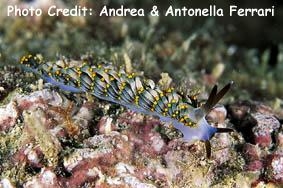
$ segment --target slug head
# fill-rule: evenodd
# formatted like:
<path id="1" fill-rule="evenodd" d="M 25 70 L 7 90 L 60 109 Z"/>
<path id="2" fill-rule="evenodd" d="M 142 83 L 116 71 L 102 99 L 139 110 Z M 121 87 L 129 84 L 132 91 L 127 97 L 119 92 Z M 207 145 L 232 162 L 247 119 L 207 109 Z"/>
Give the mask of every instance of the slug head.
<path id="1" fill-rule="evenodd" d="M 218 93 L 217 89 L 217 85 L 214 86 L 212 90 L 206 103 L 202 106 L 198 108 L 195 108 L 189 115 L 189 116 L 197 125 L 195 128 L 183 127 L 179 125 L 177 128 L 183 133 L 184 139 L 188 141 L 196 139 L 204 142 L 206 147 L 207 157 L 210 158 L 211 154 L 211 148 L 210 141 L 209 141 L 215 134 L 216 133 L 226 133 L 234 131 L 232 130 L 234 129 L 226 128 L 219 128 L 211 126 L 207 121 L 205 117 L 213 108 L 218 102 L 230 89 L 233 82 L 231 82 L 224 86 Z"/>
<path id="2" fill-rule="evenodd" d="M 216 104 L 217 104 L 219 100 L 221 100 L 224 95 L 229 91 L 233 83 L 232 81 L 225 86 L 218 92 L 217 91 L 217 85 L 214 86 L 211 92 L 207 101 L 203 107 L 202 105 L 202 108 L 206 115 L 207 114 L 208 114 L 215 105 Z M 228 128 L 214 128 L 214 129 L 209 136 L 209 139 L 204 140 L 206 149 L 207 157 L 210 158 L 211 154 L 211 145 L 209 140 L 216 134 L 214 133 L 227 133 L 232 132 L 235 130 Z"/>

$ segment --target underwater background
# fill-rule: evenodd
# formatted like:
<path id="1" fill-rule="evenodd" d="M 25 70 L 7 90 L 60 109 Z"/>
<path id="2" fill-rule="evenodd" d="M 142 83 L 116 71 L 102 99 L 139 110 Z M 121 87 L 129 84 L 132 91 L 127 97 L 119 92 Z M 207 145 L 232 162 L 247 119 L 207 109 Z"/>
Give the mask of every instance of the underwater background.
<path id="1" fill-rule="evenodd" d="M 194 1 L 187 2 L 183 1 L 166 2 L 146 0 L 88 1 L 79 1 L 1 0 L 0 7 L 0 172 L 0 187 L 33 187 L 37 185 L 44 187 L 274 187 L 283 187 L 283 133 L 282 129 L 283 115 L 283 4 L 280 0 L 246 1 L 234 3 L 240 7 L 255 7 L 268 8 L 275 5 L 275 16 L 259 17 L 187 17 L 158 16 L 130 17 L 83 16 L 77 17 L 51 17 L 45 14 L 39 17 L 23 17 L 7 16 L 7 5 L 16 5 L 20 7 L 35 6 L 45 10 L 52 5 L 64 8 L 69 8 L 77 5 L 89 7 L 98 13 L 104 5 L 115 8 L 121 7 L 140 8 L 150 11 L 157 4 L 159 11 L 164 11 L 171 5 L 175 7 L 209 7 L 209 3 Z M 206 100 L 211 89 L 215 84 L 223 86 L 233 80 L 234 84 L 231 90 L 206 118 L 219 127 L 228 127 L 234 129 L 233 133 L 217 135 L 211 139 L 212 157 L 207 159 L 204 143 L 198 141 L 188 144 L 180 139 L 181 133 L 165 125 L 156 118 L 133 112 L 129 109 L 85 95 L 61 91 L 32 74 L 20 69 L 19 64 L 22 55 L 35 54 L 46 61 L 55 62 L 61 60 L 81 63 L 82 59 L 90 59 L 96 62 L 111 62 L 113 67 L 122 67 L 128 72 L 134 72 L 142 77 L 150 79 L 164 87 L 171 86 L 184 93 L 199 92 L 199 101 Z M 220 0 L 212 4 L 227 11 L 232 3 Z"/>

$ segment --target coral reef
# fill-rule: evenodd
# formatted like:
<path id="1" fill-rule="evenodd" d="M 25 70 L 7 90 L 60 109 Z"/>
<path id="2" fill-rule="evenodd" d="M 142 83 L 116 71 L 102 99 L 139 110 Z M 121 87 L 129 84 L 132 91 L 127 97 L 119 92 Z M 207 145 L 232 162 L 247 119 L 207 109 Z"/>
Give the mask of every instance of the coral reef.
<path id="1" fill-rule="evenodd" d="M 242 148 L 243 156 L 246 162 L 245 169 L 254 173 L 258 179 L 257 181 L 253 182 L 253 186 L 259 185 L 263 182 L 276 182 L 278 185 L 283 184 L 282 177 L 282 147 L 281 143 L 282 125 L 277 118 L 278 114 L 272 112 L 272 109 L 264 105 L 257 103 L 241 102 L 229 106 L 231 116 L 231 120 L 235 125 L 237 130 L 242 133 L 246 143 L 243 144 Z"/>
<path id="2" fill-rule="evenodd" d="M 235 127 L 238 133 L 216 135 L 211 141 L 212 147 L 212 155 L 210 159 L 206 158 L 205 147 L 203 142 L 187 143 L 179 139 L 180 135 L 175 132 L 171 138 L 167 133 L 174 131 L 171 127 L 167 127 L 161 124 L 159 120 L 126 110 L 111 117 L 105 112 L 101 114 L 96 124 L 93 110 L 97 111 L 100 108 L 107 109 L 104 104 L 95 107 L 91 102 L 85 102 L 78 106 L 70 108 L 70 101 L 56 92 L 45 89 L 40 91 L 35 91 L 26 95 L 17 95 L 13 97 L 12 102 L 5 105 L 1 109 L 1 117 L 6 120 L 2 123 L 1 144 L 1 157 L 5 162 L 1 164 L 1 185 L 32 187 L 37 184 L 46 187 L 55 187 L 66 186 L 71 187 L 84 186 L 107 187 L 205 187 L 257 185 L 267 182 L 275 184 L 282 184 L 282 133 L 278 134 L 280 124 L 270 109 L 258 104 L 254 104 L 244 107 L 236 103 L 228 107 L 228 112 L 224 106 L 215 107 L 207 118 L 212 123 L 218 123 L 217 127 L 226 127 L 228 123 L 227 113 L 231 122 L 236 121 L 240 122 L 248 116 L 254 119 L 255 124 L 249 123 L 245 129 L 250 129 L 252 138 L 248 139 L 246 133 L 241 128 Z M 76 124 L 78 132 L 72 132 L 65 126 L 70 123 Z M 10 117 L 11 108 L 14 116 Z M 246 111 L 241 111 L 240 107 Z"/>
<path id="3" fill-rule="evenodd" d="M 237 21 L 230 19 L 181 17 L 177 19 L 173 17 L 63 17 L 49 17 L 44 14 L 39 17 L 18 17 L 5 15 L 8 3 L 22 7 L 31 5 L 44 9 L 54 3 L 60 7 L 71 7 L 76 4 L 98 10 L 104 4 L 114 7 L 122 3 L 128 7 L 143 7 L 149 10 L 152 6 L 152 0 L 138 1 L 78 1 L 3 0 L 0 4 L 0 172 L 0 187 L 181 187 L 283 187 L 283 82 L 283 66 L 282 15 L 270 18 L 250 21 L 257 18 L 245 18 Z M 52 61 L 73 61 L 77 63 L 87 59 L 91 62 L 111 62 L 114 67 L 123 66 L 128 73 L 134 72 L 139 76 L 145 76 L 160 84 L 163 89 L 174 87 L 184 94 L 199 95 L 200 103 L 208 97 L 208 88 L 217 83 L 223 84 L 234 79 L 235 85 L 222 102 L 226 106 L 218 105 L 205 117 L 214 126 L 234 129 L 234 132 L 227 134 L 216 134 L 211 141 L 212 151 L 211 159 L 206 157 L 205 143 L 198 141 L 190 143 L 184 142 L 180 139 L 182 135 L 169 124 L 163 124 L 156 118 L 133 112 L 120 106 L 97 100 L 87 95 L 64 92 L 17 68 L 19 58 L 28 52 Z M 156 5 L 161 9 L 167 6 L 163 1 L 156 1 Z M 277 2 L 276 10 L 282 13 L 282 3 Z M 175 6 L 182 6 L 182 2 L 174 1 Z M 216 1 L 222 5 L 227 5 L 227 1 Z"/>

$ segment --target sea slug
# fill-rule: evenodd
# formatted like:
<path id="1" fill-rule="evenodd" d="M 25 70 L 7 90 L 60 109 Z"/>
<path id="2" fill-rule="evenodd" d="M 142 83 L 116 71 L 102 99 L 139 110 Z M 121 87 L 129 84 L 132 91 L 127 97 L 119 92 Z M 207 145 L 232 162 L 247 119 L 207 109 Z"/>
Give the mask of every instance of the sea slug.
<path id="1" fill-rule="evenodd" d="M 122 105 L 134 111 L 158 117 L 164 122 L 170 122 L 174 127 L 182 132 L 184 141 L 200 140 L 205 142 L 208 150 L 210 149 L 209 141 L 215 133 L 226 132 L 231 132 L 230 128 L 217 128 L 210 125 L 207 121 L 205 117 L 215 105 L 230 89 L 232 82 L 229 83 L 218 92 L 216 84 L 213 88 L 205 104 L 200 106 L 195 96 L 185 96 L 171 88 L 163 90 L 151 80 L 143 80 L 138 76 L 133 73 L 129 74 L 122 70 L 118 70 L 110 65 L 92 65 L 88 62 L 84 62 L 79 66 L 71 65 L 66 62 L 62 61 L 54 63 L 50 62 L 45 62 L 37 56 L 29 55 L 21 57 L 20 64 L 27 70 L 32 72 L 42 77 L 45 81 L 53 84 L 64 90 L 72 92 L 86 92 L 100 99 L 108 101 Z"/>

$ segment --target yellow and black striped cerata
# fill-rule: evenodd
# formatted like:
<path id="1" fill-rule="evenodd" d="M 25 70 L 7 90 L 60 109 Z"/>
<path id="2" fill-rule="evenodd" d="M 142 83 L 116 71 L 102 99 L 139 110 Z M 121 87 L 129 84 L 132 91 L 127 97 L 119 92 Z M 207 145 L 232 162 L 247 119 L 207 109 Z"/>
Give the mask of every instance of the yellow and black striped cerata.
<path id="1" fill-rule="evenodd" d="M 230 89 L 232 82 L 229 83 L 218 92 L 216 85 L 212 90 L 208 99 L 204 105 L 199 106 L 196 97 L 185 97 L 171 88 L 163 90 L 151 80 L 144 80 L 132 73 L 128 74 L 123 70 L 119 70 L 108 64 L 98 65 L 91 65 L 86 61 L 78 65 L 67 63 L 63 61 L 53 62 L 45 62 L 38 57 L 32 55 L 22 56 L 20 62 L 26 70 L 31 71 L 43 78 L 47 82 L 54 84 L 64 90 L 75 92 L 86 92 L 98 98 L 122 105 L 134 111 L 158 117 L 164 122 L 170 122 L 174 127 L 182 132 L 184 140 L 188 141 L 195 140 L 201 140 L 206 142 L 208 147 L 210 138 L 217 132 L 228 132 L 232 129 L 224 128 L 217 128 L 210 125 L 205 118 L 207 114 L 226 93 Z"/>

